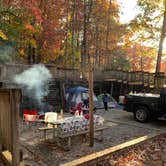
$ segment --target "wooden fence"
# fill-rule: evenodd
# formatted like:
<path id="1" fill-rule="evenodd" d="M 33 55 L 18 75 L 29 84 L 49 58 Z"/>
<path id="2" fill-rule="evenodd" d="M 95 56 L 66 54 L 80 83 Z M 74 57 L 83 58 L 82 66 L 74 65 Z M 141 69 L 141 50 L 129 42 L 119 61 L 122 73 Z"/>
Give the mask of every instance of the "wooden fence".
<path id="1" fill-rule="evenodd" d="M 6 165 L 18 166 L 20 163 L 19 143 L 18 141 L 19 139 L 18 133 L 18 129 L 19 109 L 19 103 L 21 95 L 20 90 L 12 89 L 0 89 L 0 155 L 5 159 Z"/>
<path id="2" fill-rule="evenodd" d="M 166 84 L 166 76 L 164 76 L 164 73 L 159 73 L 156 78 L 154 73 L 145 72 L 139 71 L 135 71 L 131 72 L 119 70 L 105 70 L 101 71 L 96 69 L 95 71 L 94 69 L 94 81 L 113 81 L 125 84 L 134 85 L 142 85 L 146 87 L 155 87 L 156 83 L 155 82 L 156 79 L 158 82 L 158 86 L 159 88 Z M 32 66 L 33 65 L 13 64 L 10 64 L 6 65 L 1 65 L 0 68 L 0 82 L 7 83 L 11 83 L 15 75 L 20 73 L 26 70 Z M 85 81 L 85 78 L 81 79 L 80 78 L 80 70 L 74 69 L 75 70 L 63 68 L 58 68 L 54 65 L 49 65 L 47 64 L 46 66 L 50 71 L 54 78 L 60 80 L 64 80 L 81 81 Z"/>

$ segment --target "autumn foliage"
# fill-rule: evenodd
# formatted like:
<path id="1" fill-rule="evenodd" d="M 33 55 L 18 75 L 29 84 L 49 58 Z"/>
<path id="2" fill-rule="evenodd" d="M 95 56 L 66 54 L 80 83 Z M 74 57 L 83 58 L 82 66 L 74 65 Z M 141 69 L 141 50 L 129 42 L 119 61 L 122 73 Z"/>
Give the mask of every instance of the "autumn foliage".
<path id="1" fill-rule="evenodd" d="M 16 49 L 19 56 L 17 60 L 20 62 L 29 63 L 52 63 L 62 67 L 74 67 L 72 68 L 80 67 L 82 64 L 87 65 L 91 61 L 96 68 L 101 68 L 129 70 L 140 70 L 142 69 L 148 71 L 154 69 L 154 59 L 155 50 L 147 47 L 140 47 L 138 43 L 133 44 L 131 39 L 135 32 L 129 30 L 127 25 L 122 25 L 119 20 L 120 18 L 119 14 L 120 10 L 117 0 L 98 0 L 94 1 L 90 0 L 87 1 L 83 0 L 51 0 L 47 1 L 43 0 L 2 0 L 0 3 L 0 19 L 1 23 L 0 28 L 0 44 L 10 44 Z"/>

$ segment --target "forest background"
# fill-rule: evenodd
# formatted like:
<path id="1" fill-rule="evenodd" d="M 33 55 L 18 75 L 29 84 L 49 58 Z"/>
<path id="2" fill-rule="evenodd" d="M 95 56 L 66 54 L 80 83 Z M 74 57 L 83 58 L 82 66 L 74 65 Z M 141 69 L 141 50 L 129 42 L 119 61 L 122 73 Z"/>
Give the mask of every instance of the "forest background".
<path id="1" fill-rule="evenodd" d="M 103 69 L 111 69 L 133 71 L 142 71 L 157 72 L 166 70 L 166 60 L 164 60 L 164 53 L 163 46 L 166 33 L 166 1 L 144 0 L 137 0 L 137 6 L 140 10 L 135 17 L 129 23 L 121 23 L 120 18 L 120 6 L 119 1 L 115 0 L 51 0 L 47 1 L 43 0 L 0 0 L 0 63 L 21 63 L 25 64 L 46 63 L 53 64 L 63 68 L 75 68 L 86 67 L 90 60 L 93 64 L 94 68 Z"/>

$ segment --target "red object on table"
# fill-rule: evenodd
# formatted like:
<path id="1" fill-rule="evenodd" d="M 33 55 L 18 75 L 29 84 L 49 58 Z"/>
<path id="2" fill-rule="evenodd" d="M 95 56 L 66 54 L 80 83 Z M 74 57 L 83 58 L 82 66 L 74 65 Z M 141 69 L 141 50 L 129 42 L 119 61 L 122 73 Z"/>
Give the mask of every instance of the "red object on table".
<path id="1" fill-rule="evenodd" d="M 88 113 L 83 116 L 87 119 L 89 119 L 90 116 L 89 113 Z"/>
<path id="2" fill-rule="evenodd" d="M 35 110 L 25 110 L 27 109 L 23 110 L 23 120 L 28 122 L 29 120 L 29 122 L 32 121 L 37 121 L 38 119 L 38 114 L 37 116 L 38 112 Z"/>
<path id="3" fill-rule="evenodd" d="M 83 110 L 82 109 L 83 102 L 82 104 L 81 102 L 77 104 L 76 107 L 75 107 L 70 110 L 70 113 L 76 114 L 75 113 L 78 109 L 80 115 Z"/>
<path id="4" fill-rule="evenodd" d="M 23 110 L 23 114 L 36 115 L 38 114 L 36 110 Z"/>

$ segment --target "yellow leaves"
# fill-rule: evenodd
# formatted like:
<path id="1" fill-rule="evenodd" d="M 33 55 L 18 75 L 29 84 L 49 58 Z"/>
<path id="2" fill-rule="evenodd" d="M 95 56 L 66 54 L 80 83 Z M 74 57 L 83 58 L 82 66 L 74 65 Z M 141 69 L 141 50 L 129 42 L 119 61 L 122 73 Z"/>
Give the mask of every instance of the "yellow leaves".
<path id="1" fill-rule="evenodd" d="M 35 48 L 37 48 L 37 44 L 36 40 L 32 38 L 30 41 L 31 45 Z"/>
<path id="2" fill-rule="evenodd" d="M 8 38 L 2 30 L 0 30 L 0 38 L 2 38 L 4 40 L 8 40 Z"/>
<path id="3" fill-rule="evenodd" d="M 64 52 L 64 50 L 56 49 L 55 50 L 54 48 L 53 53 L 57 55 L 62 55 Z"/>
<path id="4" fill-rule="evenodd" d="M 68 14 L 68 20 L 70 23 L 71 18 L 71 14 Z"/>
<path id="5" fill-rule="evenodd" d="M 19 50 L 19 54 L 22 56 L 26 55 L 25 54 L 25 50 L 22 48 L 20 49 Z"/>

